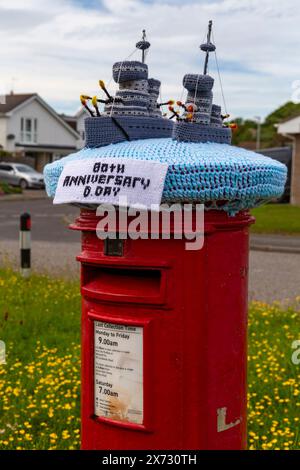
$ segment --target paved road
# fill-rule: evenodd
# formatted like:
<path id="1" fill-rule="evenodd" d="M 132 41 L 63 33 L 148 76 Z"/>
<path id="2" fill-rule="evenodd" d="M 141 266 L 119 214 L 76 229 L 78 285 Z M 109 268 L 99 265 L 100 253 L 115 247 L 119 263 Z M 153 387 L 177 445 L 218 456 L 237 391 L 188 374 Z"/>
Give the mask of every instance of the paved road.
<path id="1" fill-rule="evenodd" d="M 265 234 L 251 234 L 251 246 L 257 250 L 272 251 L 286 252 L 295 253 L 300 253 L 300 236 L 279 235 Z"/>
<path id="2" fill-rule="evenodd" d="M 29 211 L 32 215 L 32 232 L 33 244 L 32 248 L 33 268 L 37 271 L 68 277 L 78 277 L 78 263 L 74 260 L 80 249 L 80 234 L 67 229 L 68 224 L 74 220 L 79 211 L 76 207 L 68 206 L 53 206 L 51 201 L 45 200 L 0 202 L 0 264 L 12 264 L 17 268 L 19 260 L 18 240 L 19 232 L 19 215 L 24 211 Z M 300 293 L 300 254 L 282 253 L 273 253 L 261 251 L 251 251 L 250 258 L 250 280 L 249 293 L 250 299 L 256 299 L 269 302 L 276 300 L 283 301 L 287 299 L 293 301 Z"/>
<path id="3" fill-rule="evenodd" d="M 79 209 L 69 205 L 56 205 L 55 207 L 49 199 L 42 199 L 38 200 L 16 201 L 0 201 L 0 240 L 18 240 L 19 234 L 19 218 L 21 213 L 28 212 L 32 215 L 32 237 L 35 241 L 56 242 L 61 241 L 65 242 L 78 241 L 80 236 L 79 233 L 67 229 L 70 222 L 74 221 L 75 217 L 79 214 Z"/>
<path id="4" fill-rule="evenodd" d="M 271 302 L 275 300 L 289 304 L 294 303 L 296 297 L 300 297 L 300 254 L 280 253 L 257 251 L 250 251 L 250 258 L 249 291 L 249 298 L 267 302 Z"/>

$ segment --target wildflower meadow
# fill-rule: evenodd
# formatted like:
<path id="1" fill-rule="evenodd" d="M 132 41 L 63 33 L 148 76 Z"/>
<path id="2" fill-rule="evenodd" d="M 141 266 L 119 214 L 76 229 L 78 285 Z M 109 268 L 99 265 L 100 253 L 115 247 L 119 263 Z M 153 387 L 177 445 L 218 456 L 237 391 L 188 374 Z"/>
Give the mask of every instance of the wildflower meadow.
<path id="1" fill-rule="evenodd" d="M 80 445 L 80 297 L 78 284 L 42 276 L 33 276 L 27 281 L 9 269 L 0 270 L 0 339 L 6 342 L 6 364 L 0 365 L 0 449 L 79 449 Z M 279 304 L 267 305 L 257 302 L 251 304 L 249 314 L 249 351 L 248 444 L 250 449 L 299 449 L 300 403 L 300 364 L 293 360 L 293 342 L 300 339 L 300 299 L 296 299 L 294 307 L 282 308 Z"/>

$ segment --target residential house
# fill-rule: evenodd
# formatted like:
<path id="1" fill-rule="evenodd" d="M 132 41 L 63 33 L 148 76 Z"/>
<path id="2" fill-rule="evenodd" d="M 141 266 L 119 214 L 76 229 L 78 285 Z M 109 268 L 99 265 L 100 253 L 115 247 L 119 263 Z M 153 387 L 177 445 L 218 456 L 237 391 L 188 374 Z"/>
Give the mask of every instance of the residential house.
<path id="1" fill-rule="evenodd" d="M 67 122 L 49 106 L 37 93 L 27 94 L 16 94 L 12 93 L 5 96 L 5 103 L 0 105 L 0 149 L 10 152 L 16 157 L 32 157 L 35 169 L 41 171 L 46 164 L 67 155 L 78 148 L 80 137 L 76 129 Z"/>
<path id="2" fill-rule="evenodd" d="M 296 205 L 300 205 L 300 115 L 280 123 L 277 128 L 279 134 L 289 138 L 293 144 L 292 168 L 291 169 L 291 203 Z"/>
<path id="3" fill-rule="evenodd" d="M 77 148 L 81 148 L 84 147 L 85 139 L 85 128 L 84 124 L 85 118 L 89 116 L 89 115 L 85 108 L 82 107 L 74 116 L 71 116 L 63 114 L 61 116 L 79 135 L 79 139 L 77 143 Z"/>

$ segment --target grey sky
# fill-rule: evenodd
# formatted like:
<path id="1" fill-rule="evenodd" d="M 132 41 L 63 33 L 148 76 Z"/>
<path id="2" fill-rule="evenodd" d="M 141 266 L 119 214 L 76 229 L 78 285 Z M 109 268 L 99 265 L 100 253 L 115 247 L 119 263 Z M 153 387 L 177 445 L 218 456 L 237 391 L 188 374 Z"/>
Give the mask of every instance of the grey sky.
<path id="1" fill-rule="evenodd" d="M 161 79 L 163 83 L 162 91 L 164 98 L 180 99 L 182 91 L 182 76 L 188 72 L 198 72 L 202 70 L 203 59 L 199 46 L 205 35 L 208 20 L 213 18 L 215 39 L 228 110 L 234 116 L 266 115 L 276 107 L 291 99 L 293 81 L 300 79 L 300 68 L 298 52 L 300 37 L 300 12 L 298 0 L 193 0 L 9 0 L 0 0 L 0 94 L 10 90 L 13 78 L 15 92 L 37 92 L 58 110 L 70 113 L 77 111 L 79 101 L 78 96 L 82 93 L 96 94 L 98 79 L 110 80 L 112 63 L 129 55 L 133 50 L 142 28 L 146 28 L 152 46 L 147 59 L 150 70 L 150 75 Z M 213 59 L 210 73 L 216 77 L 215 93 L 217 101 L 222 101 Z M 139 58 L 138 52 L 133 58 Z"/>

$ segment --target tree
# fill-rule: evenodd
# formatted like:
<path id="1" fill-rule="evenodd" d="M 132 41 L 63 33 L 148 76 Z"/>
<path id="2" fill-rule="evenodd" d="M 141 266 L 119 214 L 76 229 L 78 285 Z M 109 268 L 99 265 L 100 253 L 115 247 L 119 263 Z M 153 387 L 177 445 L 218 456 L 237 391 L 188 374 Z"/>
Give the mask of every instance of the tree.
<path id="1" fill-rule="evenodd" d="M 292 118 L 300 114 L 300 103 L 298 104 L 292 102 L 288 102 L 278 108 L 267 116 L 261 126 L 261 148 L 275 147 L 290 144 L 290 141 L 285 137 L 277 133 L 276 123 L 277 124 L 284 120 Z M 237 118 L 234 122 L 238 123 L 238 129 L 233 134 L 233 144 L 243 146 L 243 143 L 256 141 L 257 123 L 253 120 L 244 120 L 241 118 Z"/>

